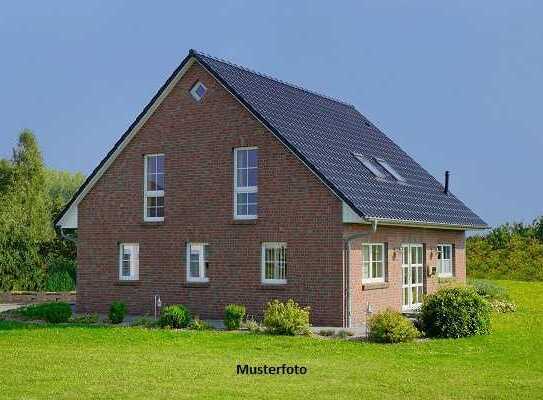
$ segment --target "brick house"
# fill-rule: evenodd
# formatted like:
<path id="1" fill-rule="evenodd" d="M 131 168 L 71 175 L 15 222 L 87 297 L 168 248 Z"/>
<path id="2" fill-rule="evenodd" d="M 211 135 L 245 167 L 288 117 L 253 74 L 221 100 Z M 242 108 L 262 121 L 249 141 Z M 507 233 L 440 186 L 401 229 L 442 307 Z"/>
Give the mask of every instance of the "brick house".
<path id="1" fill-rule="evenodd" d="M 402 150 L 352 106 L 192 50 L 80 188 L 55 222 L 64 235 L 77 230 L 78 256 L 77 308 L 81 312 L 105 312 L 114 299 L 126 302 L 132 314 L 153 313 L 156 294 L 164 304 L 183 303 L 202 318 L 221 319 L 226 303 L 246 304 L 249 313 L 258 317 L 269 299 L 292 299 L 311 308 L 312 324 L 323 326 L 358 326 L 364 324 L 369 313 L 388 307 L 405 311 L 417 309 L 424 294 L 434 291 L 443 279 L 465 280 L 465 230 L 483 229 L 488 226 L 447 189 Z"/>

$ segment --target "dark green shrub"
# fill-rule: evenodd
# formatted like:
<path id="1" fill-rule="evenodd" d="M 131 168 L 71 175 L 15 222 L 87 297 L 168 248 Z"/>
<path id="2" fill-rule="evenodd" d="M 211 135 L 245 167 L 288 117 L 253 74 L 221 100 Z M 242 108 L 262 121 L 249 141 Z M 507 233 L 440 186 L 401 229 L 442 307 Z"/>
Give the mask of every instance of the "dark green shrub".
<path id="1" fill-rule="evenodd" d="M 109 314 L 109 319 L 113 324 L 117 324 L 122 323 L 127 313 L 127 306 L 122 302 L 118 301 L 114 301 L 111 305 L 110 307 Z"/>
<path id="2" fill-rule="evenodd" d="M 185 328 L 191 323 L 192 317 L 189 311 L 185 306 L 181 305 L 171 305 L 164 308 L 161 313 L 160 320 L 160 327 L 168 327 L 176 329 Z"/>
<path id="3" fill-rule="evenodd" d="M 370 317 L 368 323 L 368 339 L 371 341 L 381 343 L 396 343 L 409 342 L 421 336 L 420 332 L 416 328 L 411 321 L 398 312 L 391 310 L 384 310 Z"/>
<path id="4" fill-rule="evenodd" d="M 59 255 L 51 255 L 46 259 L 47 267 L 47 275 L 50 276 L 59 273 L 67 273 L 70 277 L 73 282 L 75 288 L 76 276 L 76 263 L 73 259 L 69 258 Z"/>
<path id="5" fill-rule="evenodd" d="M 263 323 L 264 325 L 270 333 L 284 335 L 306 335 L 310 333 L 309 316 L 309 308 L 300 307 L 294 300 L 290 299 L 285 303 L 283 303 L 278 300 L 274 300 L 268 303 L 264 312 L 264 318 Z"/>
<path id="6" fill-rule="evenodd" d="M 67 271 L 58 271 L 48 275 L 46 283 L 46 291 L 53 292 L 67 292 L 75 290 L 75 283 Z"/>
<path id="7" fill-rule="evenodd" d="M 68 303 L 62 302 L 56 302 L 54 303 L 50 303 L 44 310 L 44 318 L 47 322 L 52 323 L 61 323 L 68 322 L 72 315 L 72 311 L 71 307 Z"/>
<path id="8" fill-rule="evenodd" d="M 34 319 L 43 320 L 52 323 L 68 322 L 72 315 L 71 307 L 68 303 L 62 302 L 49 302 L 38 304 L 30 305 L 21 309 L 18 311 L 19 315 L 29 319 L 36 320 Z"/>
<path id="9" fill-rule="evenodd" d="M 225 307 L 224 323 L 227 329 L 232 330 L 240 328 L 242 321 L 245 316 L 246 312 L 245 306 L 241 305 L 231 304 Z"/>
<path id="10" fill-rule="evenodd" d="M 490 332 L 490 319 L 491 307 L 488 301 L 478 294 L 473 288 L 465 287 L 457 287 L 453 288 L 445 288 L 441 289 L 436 292 L 425 297 L 421 310 L 420 318 L 422 326 L 427 336 L 433 337 L 456 338 L 468 336 L 486 334 Z"/>

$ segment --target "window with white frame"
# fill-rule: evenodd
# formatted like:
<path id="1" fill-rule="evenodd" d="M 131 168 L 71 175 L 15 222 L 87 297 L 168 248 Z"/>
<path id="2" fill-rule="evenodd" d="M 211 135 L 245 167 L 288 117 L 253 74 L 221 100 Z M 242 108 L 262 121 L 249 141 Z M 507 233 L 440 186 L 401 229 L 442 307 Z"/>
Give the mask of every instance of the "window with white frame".
<path id="1" fill-rule="evenodd" d="M 191 96 L 197 101 L 200 101 L 206 93 L 207 89 L 203 83 L 199 81 L 191 88 L 190 92 Z"/>
<path id="2" fill-rule="evenodd" d="M 262 283 L 269 284 L 287 284 L 287 247 L 286 243 L 262 243 Z"/>
<path id="3" fill-rule="evenodd" d="M 144 182 L 144 221 L 164 221 L 164 215 L 164 154 L 145 155 L 145 162 L 144 173 L 145 177 Z"/>
<path id="4" fill-rule="evenodd" d="M 123 243 L 119 245 L 119 280 L 139 280 L 139 245 L 136 243 Z"/>
<path id="5" fill-rule="evenodd" d="M 364 243 L 362 246 L 362 260 L 363 278 L 363 282 L 371 283 L 376 282 L 385 282 L 385 247 L 383 243 Z"/>
<path id="6" fill-rule="evenodd" d="M 448 244 L 441 244 L 437 246 L 437 255 L 438 263 L 437 268 L 438 276 L 445 277 L 451 277 L 453 274 L 452 251 L 452 245 Z"/>
<path id="7" fill-rule="evenodd" d="M 187 282 L 208 282 L 208 249 L 209 247 L 207 243 L 187 243 Z"/>
<path id="8" fill-rule="evenodd" d="M 258 167 L 258 149 L 255 147 L 250 147 L 246 148 L 238 148 L 234 150 L 234 219 L 257 219 L 257 201 L 258 187 L 257 183 Z"/>

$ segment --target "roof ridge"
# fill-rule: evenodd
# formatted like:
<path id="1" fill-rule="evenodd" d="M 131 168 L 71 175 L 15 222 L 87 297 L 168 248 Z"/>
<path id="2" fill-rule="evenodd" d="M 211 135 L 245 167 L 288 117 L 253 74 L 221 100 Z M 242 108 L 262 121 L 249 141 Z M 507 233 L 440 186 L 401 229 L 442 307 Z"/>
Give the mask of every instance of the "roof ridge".
<path id="1" fill-rule="evenodd" d="M 298 85 L 277 78 L 251 69 L 222 58 L 216 57 L 207 53 L 194 49 L 190 49 L 189 55 L 198 55 L 206 57 L 229 65 L 247 72 L 249 72 L 262 77 L 282 84 L 305 92 L 309 94 L 323 98 L 355 109 L 354 105 L 340 99 L 336 98 L 320 93 L 316 91 L 310 90 Z"/>

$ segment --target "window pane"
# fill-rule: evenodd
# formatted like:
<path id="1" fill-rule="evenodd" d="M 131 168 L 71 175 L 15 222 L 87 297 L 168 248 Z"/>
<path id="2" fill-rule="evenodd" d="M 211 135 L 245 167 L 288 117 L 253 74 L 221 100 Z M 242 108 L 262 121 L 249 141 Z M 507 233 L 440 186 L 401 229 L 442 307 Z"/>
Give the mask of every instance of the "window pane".
<path id="1" fill-rule="evenodd" d="M 249 204 L 247 207 L 247 215 L 257 215 L 257 205 L 255 204 Z"/>
<path id="2" fill-rule="evenodd" d="M 150 175 L 147 175 L 147 191 L 153 191 L 157 190 L 156 177 L 155 173 Z"/>
<path id="3" fill-rule="evenodd" d="M 157 173 L 164 173 L 164 155 L 161 155 L 156 157 L 157 159 Z"/>
<path id="4" fill-rule="evenodd" d="M 383 263 L 381 262 L 376 262 L 376 273 L 375 278 L 384 278 L 383 269 Z"/>
<path id="5" fill-rule="evenodd" d="M 423 268 L 421 267 L 416 268 L 418 269 L 418 283 L 422 283 L 423 281 Z"/>
<path id="6" fill-rule="evenodd" d="M 164 217 L 164 207 L 159 207 L 157 208 L 156 209 L 156 217 Z"/>
<path id="7" fill-rule="evenodd" d="M 147 210 L 148 211 L 147 216 L 150 217 L 156 217 L 157 215 L 156 211 L 158 210 L 154 207 L 148 207 Z"/>
<path id="8" fill-rule="evenodd" d="M 254 169 L 250 169 L 246 170 L 248 175 L 247 176 L 247 186 L 257 186 L 257 169 L 253 168 Z"/>
<path id="9" fill-rule="evenodd" d="M 164 190 L 164 174 L 159 174 L 155 176 L 156 186 L 156 190 Z"/>
<path id="10" fill-rule="evenodd" d="M 403 269 L 403 281 L 404 285 L 407 285 L 409 282 L 409 268 L 406 267 L 401 269 Z"/>
<path id="11" fill-rule="evenodd" d="M 408 305 L 409 303 L 409 290 L 408 288 L 404 288 L 403 291 L 403 305 Z"/>
<path id="12" fill-rule="evenodd" d="M 370 269 L 369 267 L 370 263 L 365 261 L 363 263 L 363 276 L 365 279 L 369 279 L 370 277 Z"/>
<path id="13" fill-rule="evenodd" d="M 241 204 L 246 204 L 248 199 L 248 194 L 246 193 L 238 193 L 237 196 L 237 202 L 238 206 Z"/>
<path id="14" fill-rule="evenodd" d="M 147 174 L 152 174 L 156 172 L 156 158 L 153 156 L 148 156 L 147 159 Z"/>
<path id="15" fill-rule="evenodd" d="M 155 207 L 156 205 L 156 197 L 148 197 L 147 200 L 147 206 L 150 207 Z"/>
<path id="16" fill-rule="evenodd" d="M 409 263 L 409 248 L 407 247 L 403 247 L 403 264 L 406 265 Z"/>
<path id="17" fill-rule="evenodd" d="M 423 248 L 419 246 L 418 248 L 417 246 L 417 262 L 418 264 L 422 264 L 423 262 Z"/>
<path id="18" fill-rule="evenodd" d="M 237 172 L 237 186 L 240 187 L 247 187 L 247 175 L 248 173 L 246 169 L 238 169 Z"/>
<path id="19" fill-rule="evenodd" d="M 155 203 L 157 207 L 163 207 L 164 205 L 164 197 L 162 196 L 158 197 L 153 198 L 155 199 Z"/>
<path id="20" fill-rule="evenodd" d="M 363 254 L 362 253 L 363 260 L 364 262 L 369 261 L 370 261 L 369 251 L 369 247 L 368 245 L 364 245 L 362 246 Z"/>
<path id="21" fill-rule="evenodd" d="M 238 150 L 237 153 L 237 168 L 246 168 L 247 166 L 247 150 Z"/>
<path id="22" fill-rule="evenodd" d="M 258 158 L 257 149 L 253 149 L 248 151 L 247 150 L 248 156 L 248 161 L 247 166 L 251 168 L 256 168 L 257 166 L 257 162 Z"/>
<path id="23" fill-rule="evenodd" d="M 374 261 L 382 261 L 383 259 L 383 246 L 379 245 L 376 245 L 374 246 L 375 250 L 374 257 Z"/>
<path id="24" fill-rule="evenodd" d="M 376 263 L 372 263 L 371 274 L 371 278 L 373 278 L 377 277 L 377 272 Z"/>
<path id="25" fill-rule="evenodd" d="M 411 264 L 416 264 L 417 262 L 417 258 L 416 249 L 417 248 L 413 247 L 411 249 Z"/>

